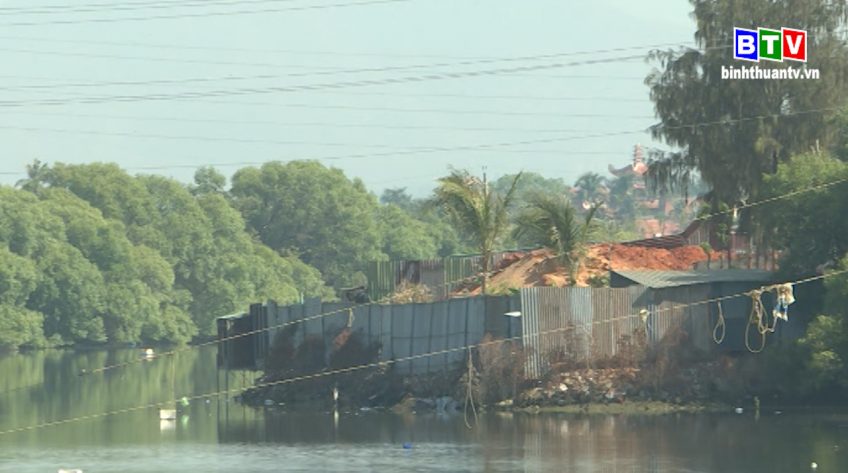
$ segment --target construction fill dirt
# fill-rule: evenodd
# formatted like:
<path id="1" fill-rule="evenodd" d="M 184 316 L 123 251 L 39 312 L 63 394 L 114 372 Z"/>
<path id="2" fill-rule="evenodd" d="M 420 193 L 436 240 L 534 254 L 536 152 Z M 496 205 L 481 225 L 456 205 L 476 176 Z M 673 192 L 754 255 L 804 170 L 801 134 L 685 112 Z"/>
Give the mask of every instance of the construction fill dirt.
<path id="1" fill-rule="evenodd" d="M 623 270 L 692 270 L 695 264 L 707 260 L 708 256 L 700 246 L 687 246 L 671 249 L 651 248 L 613 244 L 589 245 L 576 277 L 576 286 L 589 286 L 594 281 L 607 276 L 610 269 Z M 570 285 L 569 273 L 549 249 L 540 249 L 527 252 L 516 252 L 508 255 L 492 273 L 488 283 L 491 291 L 496 293 L 515 288 L 531 286 L 555 286 L 559 287 Z M 481 293 L 479 285 L 475 284 L 465 286 L 456 291 L 457 294 L 472 295 Z M 721 256 L 714 252 L 711 256 L 714 262 Z"/>

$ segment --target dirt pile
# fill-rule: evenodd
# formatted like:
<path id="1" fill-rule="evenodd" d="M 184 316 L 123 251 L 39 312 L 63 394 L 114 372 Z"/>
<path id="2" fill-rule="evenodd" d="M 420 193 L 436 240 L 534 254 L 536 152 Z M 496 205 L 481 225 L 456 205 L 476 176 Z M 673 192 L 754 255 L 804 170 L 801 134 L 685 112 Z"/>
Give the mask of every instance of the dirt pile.
<path id="1" fill-rule="evenodd" d="M 621 245 L 595 245 L 589 248 L 587 260 L 593 258 L 596 262 L 595 266 L 587 263 L 587 267 L 594 268 L 600 267 L 609 270 L 611 264 L 613 269 L 624 270 L 637 270 L 641 269 L 654 270 L 691 270 L 695 264 L 707 260 L 707 255 L 701 247 L 692 245 L 669 249 Z M 719 254 L 714 252 L 711 256 L 714 260 L 719 258 Z"/>
<path id="2" fill-rule="evenodd" d="M 685 246 L 672 249 L 652 248 L 614 244 L 598 244 L 589 246 L 576 277 L 576 286 L 586 286 L 601 284 L 611 268 L 618 270 L 692 270 L 695 264 L 705 261 L 709 258 L 700 246 Z M 522 287 L 535 286 L 550 286 L 561 287 L 571 284 L 568 272 L 549 249 L 539 249 L 534 251 L 510 253 L 493 272 L 489 280 L 490 293 L 497 294 Z M 482 292 L 478 281 L 467 283 L 455 291 L 453 295 L 476 295 Z M 720 255 L 714 252 L 711 256 L 714 261 L 718 260 Z"/>

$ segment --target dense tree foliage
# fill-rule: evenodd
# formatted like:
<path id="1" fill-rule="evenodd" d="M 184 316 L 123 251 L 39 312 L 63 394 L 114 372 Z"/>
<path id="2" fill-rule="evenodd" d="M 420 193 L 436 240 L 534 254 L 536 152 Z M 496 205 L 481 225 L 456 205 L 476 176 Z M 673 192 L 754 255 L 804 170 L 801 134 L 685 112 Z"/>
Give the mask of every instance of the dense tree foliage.
<path id="1" fill-rule="evenodd" d="M 314 161 L 298 161 L 284 164 L 278 162 L 266 163 L 260 168 L 243 168 L 233 175 L 231 194 L 235 205 L 242 213 L 248 225 L 266 245 L 283 254 L 297 255 L 305 262 L 319 269 L 328 283 L 337 287 L 353 283 L 356 273 L 368 262 L 382 258 L 377 218 L 377 199 L 367 191 L 361 181 L 348 179 L 340 170 L 327 168 Z"/>
<path id="2" fill-rule="evenodd" d="M 759 189 L 764 174 L 772 171 L 776 162 L 784 162 L 797 153 L 807 151 L 818 142 L 825 146 L 832 142 L 834 134 L 833 109 L 848 100 L 848 88 L 845 81 L 848 76 L 848 45 L 841 33 L 848 11 L 848 2 L 824 0 L 782 0 L 767 2 L 759 0 L 692 0 L 697 28 L 695 39 L 699 48 L 654 53 L 661 67 L 646 79 L 660 122 L 653 129 L 654 136 L 682 150 L 661 157 L 651 165 L 651 175 L 661 183 L 686 182 L 695 169 L 712 188 L 716 199 L 731 203 L 751 195 Z M 721 80 L 722 67 L 741 64 L 733 59 L 733 27 L 796 27 L 807 31 L 808 67 L 821 70 L 821 78 L 817 80 Z M 786 67 L 788 64 L 761 62 L 759 68 Z"/>
<path id="3" fill-rule="evenodd" d="M 590 205 L 603 202 L 606 198 L 608 191 L 606 185 L 606 180 L 598 173 L 589 172 L 579 176 L 575 183 L 576 193 L 577 199 L 580 204 L 586 203 Z"/>
<path id="4" fill-rule="evenodd" d="M 400 208 L 416 221 L 423 223 L 423 229 L 431 243 L 427 243 L 427 249 L 432 245 L 436 248 L 435 254 L 430 254 L 428 258 L 436 256 L 443 257 L 458 254 L 466 254 L 475 251 L 473 244 L 466 235 L 461 235 L 449 221 L 442 207 L 438 203 L 436 199 L 414 198 L 406 192 L 406 188 L 396 188 L 394 189 L 386 189 L 380 197 L 380 202 L 385 205 L 393 205 Z M 391 259 L 393 255 L 384 249 Z M 415 238 L 412 234 L 405 233 Z"/>
<path id="5" fill-rule="evenodd" d="M 377 211 L 378 230 L 382 238 L 381 251 L 393 260 L 406 259 L 411 260 L 432 258 L 438 253 L 437 242 L 429 232 L 425 223 L 416 219 L 399 207 L 393 204 L 380 206 Z"/>
<path id="6" fill-rule="evenodd" d="M 815 192 L 806 192 L 769 203 L 758 208 L 755 217 L 762 223 L 763 237 L 771 246 L 784 250 L 784 257 L 781 263 L 782 271 L 788 275 L 812 274 L 819 265 L 836 262 L 848 252 L 848 221 L 844 218 L 848 211 L 848 185 L 843 182 L 848 179 L 848 165 L 824 152 L 815 152 L 796 156 L 779 166 L 776 174 L 767 176 L 758 200 L 769 199 L 836 182 L 841 184 L 826 186 Z"/>
<path id="7" fill-rule="evenodd" d="M 207 173 L 193 190 L 175 181 L 158 176 L 130 176 L 116 166 L 106 164 L 45 166 L 36 162 L 20 189 L 0 187 L 0 253 L 4 262 L 0 277 L 0 345 L 9 347 L 46 344 L 153 341 L 185 342 L 195 335 L 211 335 L 214 317 L 244 309 L 248 303 L 269 298 L 284 302 L 295 301 L 302 295 L 333 297 L 324 285 L 318 271 L 292 256 L 283 257 L 257 242 L 246 232 L 244 220 L 222 195 L 223 185 L 214 173 Z"/>
<path id="8" fill-rule="evenodd" d="M 547 178 L 537 173 L 529 172 L 523 172 L 521 178 L 515 185 L 515 202 L 525 202 L 535 195 L 541 193 L 551 195 L 567 195 L 570 191 L 570 187 L 560 178 Z M 492 190 L 502 195 L 507 193 L 515 180 L 516 174 L 505 174 L 492 183 Z"/>

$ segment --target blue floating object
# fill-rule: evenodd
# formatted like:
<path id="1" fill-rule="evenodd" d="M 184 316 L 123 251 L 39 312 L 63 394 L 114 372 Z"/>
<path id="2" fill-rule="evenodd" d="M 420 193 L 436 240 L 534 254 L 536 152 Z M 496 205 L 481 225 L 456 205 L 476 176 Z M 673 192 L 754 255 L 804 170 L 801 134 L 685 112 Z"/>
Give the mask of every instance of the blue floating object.
<path id="1" fill-rule="evenodd" d="M 409 442 L 404 442 L 403 444 L 403 448 L 406 449 L 412 449 L 412 444 Z"/>

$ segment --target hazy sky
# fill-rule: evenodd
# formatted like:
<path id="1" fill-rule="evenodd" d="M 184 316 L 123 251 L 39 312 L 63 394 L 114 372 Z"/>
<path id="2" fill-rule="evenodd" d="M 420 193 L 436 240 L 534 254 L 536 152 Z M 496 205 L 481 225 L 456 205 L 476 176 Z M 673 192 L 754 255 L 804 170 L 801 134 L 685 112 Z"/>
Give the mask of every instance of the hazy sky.
<path id="1" fill-rule="evenodd" d="M 492 178 L 522 169 L 572 181 L 586 170 L 606 173 L 607 164 L 626 165 L 635 143 L 652 144 L 646 133 L 620 133 L 645 129 L 656 121 L 643 79 L 653 66 L 631 56 L 644 55 L 652 44 L 693 44 L 689 2 L 681 0 L 609 0 L 583 1 L 543 0 L 417 0 L 377 2 L 370 0 L 16 0 L 0 2 L 0 183 L 13 184 L 34 158 L 50 163 L 112 161 L 134 172 L 161 173 L 189 182 L 197 165 L 213 165 L 228 177 L 246 163 L 313 158 L 358 177 L 377 193 L 388 187 L 406 187 L 418 196 L 428 191 L 450 165 L 478 172 L 485 166 Z M 523 66 L 546 66 L 536 70 L 504 71 Z"/>

